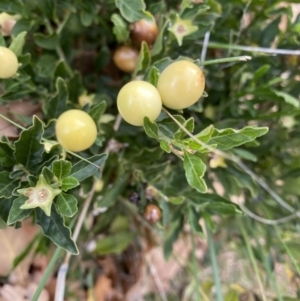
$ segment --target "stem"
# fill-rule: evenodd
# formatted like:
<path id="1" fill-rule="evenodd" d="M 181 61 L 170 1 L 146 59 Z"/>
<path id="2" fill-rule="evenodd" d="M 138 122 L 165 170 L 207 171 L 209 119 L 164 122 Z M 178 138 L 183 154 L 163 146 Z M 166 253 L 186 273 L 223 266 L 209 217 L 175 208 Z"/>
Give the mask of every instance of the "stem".
<path id="1" fill-rule="evenodd" d="M 295 214 L 292 214 L 283 218 L 278 219 L 274 220 L 263 218 L 257 215 L 251 211 L 241 203 L 240 205 L 239 203 L 240 208 L 242 209 L 244 213 L 253 219 L 265 224 L 270 225 L 276 225 L 280 224 L 285 223 L 297 217 Z"/>
<path id="2" fill-rule="evenodd" d="M 225 58 L 210 60 L 205 61 L 201 62 L 198 60 L 197 59 L 194 63 L 198 65 L 199 66 L 203 66 L 213 64 L 223 63 L 234 62 L 238 62 L 250 60 L 253 58 L 249 56 L 236 56 L 238 57 Z"/>
<path id="3" fill-rule="evenodd" d="M 62 248 L 58 247 L 57 247 L 45 271 L 34 295 L 31 300 L 32 301 L 38 301 L 40 295 L 53 269 L 63 250 Z"/>
<path id="4" fill-rule="evenodd" d="M 196 251 L 195 236 L 195 232 L 192 225 L 190 225 L 191 227 L 191 235 L 192 249 L 193 271 L 195 280 L 196 292 L 196 300 L 199 301 L 201 300 L 201 296 L 200 291 L 198 287 L 198 285 L 200 286 L 199 274 L 197 258 L 196 257 Z M 190 222 L 192 219 L 191 212 L 189 209 L 189 218 Z"/>
<path id="5" fill-rule="evenodd" d="M 25 130 L 25 128 L 11 120 L 5 116 L 1 114 L 0 113 L 0 117 L 1 117 L 5 120 L 12 124 L 18 128 L 22 130 Z"/>
<path id="6" fill-rule="evenodd" d="M 214 281 L 216 288 L 217 301 L 223 301 L 223 298 L 221 284 L 219 274 L 218 266 L 216 257 L 216 253 L 213 240 L 212 237 L 211 231 L 207 225 L 206 226 L 207 238 L 208 242 L 210 257 L 213 269 L 213 273 Z"/>
<path id="7" fill-rule="evenodd" d="M 240 160 L 240 158 L 234 155 L 230 155 L 225 153 L 225 152 L 215 149 L 209 145 L 203 142 L 196 137 L 190 132 L 175 118 L 164 108 L 161 109 L 190 137 L 196 142 L 210 151 L 215 153 L 216 154 L 234 162 L 256 182 L 266 191 L 282 206 L 286 209 L 294 214 L 298 217 L 300 217 L 300 212 L 295 210 L 295 209 L 282 199 L 271 187 L 259 177 Z"/>
<path id="8" fill-rule="evenodd" d="M 207 43 L 209 48 L 227 49 L 234 50 L 238 50 L 250 52 L 260 52 L 270 54 L 290 55 L 300 55 L 300 50 L 277 49 L 266 48 L 262 47 L 255 47 L 239 45 L 226 44 L 214 42 Z M 203 42 L 195 42 L 198 44 L 203 44 Z"/>
<path id="9" fill-rule="evenodd" d="M 58 274 L 57 279 L 57 283 L 55 293 L 55 301 L 64 301 L 65 284 L 67 272 L 68 272 L 69 262 L 71 258 L 72 254 L 68 252 L 65 257 L 64 263 L 61 265 Z M 76 242 L 78 238 L 81 229 L 85 218 L 87 214 L 88 209 L 90 205 L 95 191 L 93 187 L 88 196 L 81 211 L 80 215 L 77 221 L 74 232 L 73 237 L 72 237 L 75 243 Z"/>
<path id="10" fill-rule="evenodd" d="M 248 236 L 246 232 L 242 223 L 240 221 L 240 227 L 242 235 L 246 245 L 246 248 L 248 252 L 256 277 L 259 285 L 259 287 L 263 301 L 267 301 L 264 290 L 261 278 L 259 273 L 258 266 L 255 259 L 253 252 L 253 251 L 249 242 Z"/>
<path id="11" fill-rule="evenodd" d="M 63 61 L 65 63 L 66 69 L 69 74 L 72 78 L 73 74 L 73 72 L 68 62 L 67 61 L 63 51 L 60 45 L 58 45 L 55 49 L 57 54 L 61 61 Z M 44 20 L 44 21 L 46 28 L 50 35 L 54 34 L 54 30 L 53 30 L 49 21 L 46 17 Z M 57 31 L 56 33 L 57 35 L 61 32 L 62 28 L 59 28 L 59 32 Z M 63 24 L 65 24 L 64 21 Z"/>

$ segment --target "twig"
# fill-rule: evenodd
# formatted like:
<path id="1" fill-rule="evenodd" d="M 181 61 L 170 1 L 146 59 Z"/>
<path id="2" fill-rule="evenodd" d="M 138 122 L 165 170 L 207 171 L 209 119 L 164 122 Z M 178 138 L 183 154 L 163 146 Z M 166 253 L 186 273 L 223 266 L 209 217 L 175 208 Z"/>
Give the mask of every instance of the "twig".
<path id="1" fill-rule="evenodd" d="M 268 225 L 276 225 L 285 223 L 297 217 L 296 214 L 292 214 L 283 218 L 278 219 L 274 220 L 263 218 L 255 214 L 242 204 L 239 204 L 240 208 L 242 209 L 244 213 L 255 220 Z"/>
<path id="2" fill-rule="evenodd" d="M 164 291 L 162 284 L 158 275 L 155 267 L 152 263 L 150 259 L 149 259 L 147 255 L 145 255 L 145 259 L 150 270 L 150 272 L 157 288 L 161 298 L 164 301 L 168 301 L 168 299 L 165 292 Z"/>
<path id="3" fill-rule="evenodd" d="M 204 38 L 202 50 L 200 58 L 201 62 L 204 62 L 206 57 L 208 45 L 210 36 L 210 32 L 209 31 L 205 34 Z"/>
<path id="4" fill-rule="evenodd" d="M 235 57 L 225 58 L 211 60 L 203 61 L 195 60 L 197 61 L 193 62 L 199 66 L 204 66 L 212 64 L 224 63 L 233 62 L 237 62 L 250 60 L 252 59 L 251 56 L 239 56 Z"/>
<path id="5" fill-rule="evenodd" d="M 300 50 L 279 49 L 275 49 L 262 47 L 256 47 L 240 45 L 225 44 L 216 42 L 209 42 L 208 44 L 208 48 L 212 48 L 225 49 L 237 50 L 251 52 L 258 52 L 277 55 L 275 54 L 286 55 L 300 55 Z M 196 42 L 196 44 L 204 45 L 203 44 L 203 42 Z"/>

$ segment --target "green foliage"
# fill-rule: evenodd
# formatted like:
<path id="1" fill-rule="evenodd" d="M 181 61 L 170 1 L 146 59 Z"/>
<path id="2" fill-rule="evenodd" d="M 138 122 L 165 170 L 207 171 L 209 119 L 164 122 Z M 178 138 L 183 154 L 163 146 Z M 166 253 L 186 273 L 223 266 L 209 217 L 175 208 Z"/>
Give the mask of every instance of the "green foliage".
<path id="1" fill-rule="evenodd" d="M 228 216 L 241 215 L 243 210 L 233 201 L 233 196 L 242 197 L 244 206 L 260 215 L 275 219 L 285 216 L 286 212 L 270 196 L 263 183 L 267 184 L 274 193 L 283 197 L 290 207 L 299 203 L 299 148 L 300 138 L 299 115 L 299 55 L 274 56 L 253 52 L 251 61 L 241 61 L 232 57 L 244 55 L 240 45 L 267 47 L 282 49 L 299 49 L 299 15 L 293 21 L 290 6 L 278 7 L 279 1 L 237 1 L 215 0 L 193 1 L 144 1 L 140 0 L 90 1 L 42 1 L 0 0 L 0 12 L 20 15 L 10 37 L 0 37 L 0 44 L 8 47 L 17 55 L 20 65 L 16 77 L 0 80 L 0 104 L 10 111 L 4 116 L 20 124 L 18 138 L 1 136 L 0 147 L 0 227 L 11 226 L 18 227 L 24 219 L 30 218 L 40 226 L 44 234 L 57 245 L 74 254 L 78 254 L 76 243 L 72 240 L 71 225 L 78 218 L 88 193 L 92 191 L 93 218 L 100 220 L 98 225 L 87 223 L 88 230 L 102 235 L 94 251 L 94 255 L 118 254 L 137 242 L 137 237 L 142 231 L 130 232 L 136 221 L 132 216 L 125 216 L 127 206 L 133 215 L 142 213 L 147 203 L 152 202 L 159 205 L 163 216 L 157 227 L 163 234 L 164 255 L 168 258 L 172 255 L 172 246 L 181 234 L 184 226 L 189 223 L 195 233 L 203 235 L 199 220 L 203 220 L 209 229 L 217 232 L 220 227 L 212 216 L 219 215 L 222 221 Z M 199 102 L 183 111 L 173 112 L 163 111 L 155 122 L 145 117 L 143 127 L 133 127 L 118 119 L 116 104 L 117 95 L 122 86 L 133 79 L 146 80 L 155 86 L 163 69 L 177 59 L 190 59 L 203 68 L 206 81 L 205 92 Z M 88 150 L 75 154 L 64 150 L 55 140 L 55 122 L 59 115 L 69 109 L 81 109 L 87 112 L 96 123 L 98 131 L 96 142 Z M 159 33 L 153 46 L 142 43 L 135 72 L 130 75 L 121 73 L 110 60 L 118 44 L 131 44 L 130 35 L 131 24 L 142 19 L 158 21 Z M 28 189 L 39 187 L 41 178 L 56 193 L 48 204 L 47 210 L 43 211 L 43 206 L 28 206 Z M 13 112 L 10 107 L 27 100 L 38 107 L 37 111 L 26 116 L 20 111 Z M 204 34 L 210 31 L 206 62 L 199 61 Z M 246 5 L 251 22 L 243 27 L 240 22 Z M 140 195 L 136 205 L 127 203 L 133 191 Z M 295 259 L 297 246 L 290 238 L 287 245 Z M 224 154 L 223 163 L 215 167 L 211 164 L 215 157 Z M 83 95 L 93 95 L 85 105 L 80 104 L 78 98 Z M 279 26 L 283 13 L 288 19 L 285 31 Z M 225 300 L 239 298 L 233 289 L 226 294 Z M 153 187 L 153 195 L 148 196 L 146 187 Z M 229 62 L 221 64 L 220 59 L 229 57 Z M 96 185 L 100 180 L 103 186 L 97 190 Z M 216 189 L 216 181 L 222 189 Z"/>

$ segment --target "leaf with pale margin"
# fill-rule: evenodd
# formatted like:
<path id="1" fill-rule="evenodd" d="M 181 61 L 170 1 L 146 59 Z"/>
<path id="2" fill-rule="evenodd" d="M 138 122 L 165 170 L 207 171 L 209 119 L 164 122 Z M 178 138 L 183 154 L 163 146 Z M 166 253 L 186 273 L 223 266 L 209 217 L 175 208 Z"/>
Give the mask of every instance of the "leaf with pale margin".
<path id="1" fill-rule="evenodd" d="M 57 78 L 56 83 L 56 95 L 47 102 L 46 109 L 47 115 L 49 119 L 53 118 L 57 118 L 60 114 L 64 112 L 66 108 L 66 104 L 69 97 L 69 95 L 67 85 L 65 81 L 61 78 Z"/>
<path id="2" fill-rule="evenodd" d="M 0 171 L 0 198 L 4 197 L 7 198 L 12 196 L 14 190 L 20 185 L 20 181 L 18 178 L 13 180 L 10 177 L 10 172 L 6 171 L 2 171 L 1 173 Z"/>
<path id="3" fill-rule="evenodd" d="M 144 117 L 144 129 L 147 135 L 152 138 L 159 140 L 159 138 L 158 131 L 159 131 L 158 127 L 156 123 L 151 121 L 148 117 Z"/>
<path id="4" fill-rule="evenodd" d="M 68 177 L 63 178 L 61 181 L 61 189 L 66 192 L 67 191 L 76 187 L 79 185 L 79 181 L 76 178 L 68 176 Z"/>
<path id="5" fill-rule="evenodd" d="M 133 76 L 135 77 L 138 72 L 146 70 L 149 66 L 151 62 L 151 57 L 148 45 L 147 43 L 143 41 L 141 47 L 136 68 Z"/>
<path id="6" fill-rule="evenodd" d="M 70 174 L 72 166 L 72 165 L 69 161 L 63 160 L 62 159 L 60 160 L 54 161 L 52 165 L 52 171 L 59 181 Z"/>
<path id="7" fill-rule="evenodd" d="M 206 166 L 200 158 L 195 155 L 192 155 L 186 151 L 184 151 L 184 167 L 187 180 L 190 186 L 194 188 L 201 193 L 206 193 L 207 189 L 206 183 L 203 179 L 206 170 Z"/>
<path id="8" fill-rule="evenodd" d="M 194 130 L 194 119 L 195 118 L 191 117 L 190 118 L 185 121 L 184 121 L 183 125 L 191 134 Z M 176 140 L 180 140 L 184 138 L 187 135 L 180 127 L 176 133 L 175 133 L 174 137 Z"/>
<path id="9" fill-rule="evenodd" d="M 105 101 L 102 101 L 102 102 L 92 107 L 88 113 L 92 118 L 95 122 L 97 125 L 99 121 L 101 116 L 102 116 L 106 109 L 107 105 Z"/>
<path id="10" fill-rule="evenodd" d="M 285 102 L 292 105 L 297 108 L 299 108 L 300 107 L 300 103 L 299 99 L 298 99 L 291 95 L 285 92 L 273 90 L 274 93 L 279 97 L 283 98 Z"/>
<path id="11" fill-rule="evenodd" d="M 121 16 L 117 14 L 113 14 L 111 17 L 111 20 L 114 25 L 113 30 L 114 35 L 115 35 L 118 42 L 121 43 L 126 42 L 129 38 L 130 33 L 128 29 L 127 25 L 124 21 Z"/>
<path id="12" fill-rule="evenodd" d="M 48 36 L 43 34 L 37 33 L 38 34 L 34 34 L 34 40 L 36 44 L 42 48 L 49 50 L 55 50 L 56 48 L 59 44 L 59 37 L 56 33 L 52 33 L 54 34 Z"/>
<path id="13" fill-rule="evenodd" d="M 99 154 L 101 155 L 96 155 L 91 157 L 84 160 L 81 160 L 77 163 L 72 166 L 71 172 L 69 176 L 76 178 L 79 182 L 81 182 L 85 179 L 93 175 L 98 172 L 100 168 L 107 158 L 107 154 Z"/>
<path id="14" fill-rule="evenodd" d="M 253 127 L 249 126 L 239 130 L 235 130 L 230 128 L 221 130 L 214 129 L 211 139 L 208 144 L 217 144 L 217 148 L 221 150 L 227 150 L 233 147 L 241 145 L 245 143 L 250 142 L 263 135 L 267 133 L 269 128 L 265 127 Z"/>
<path id="15" fill-rule="evenodd" d="M 192 228 L 195 232 L 199 233 L 203 233 L 203 230 L 200 224 L 199 225 L 199 220 L 201 216 L 201 214 L 196 211 L 194 207 L 190 206 L 189 209 L 189 221 Z"/>
<path id="16" fill-rule="evenodd" d="M 58 213 L 55 205 L 53 203 L 50 217 L 48 216 L 39 208 L 36 209 L 36 223 L 41 226 L 44 235 L 51 239 L 55 244 L 71 253 L 75 255 L 79 254 L 77 247 L 75 243 L 71 237 L 71 232 L 69 228 L 65 226 L 64 222 L 64 218 Z"/>
<path id="17" fill-rule="evenodd" d="M 115 0 L 115 3 L 120 12 L 124 19 L 131 23 L 138 21 L 142 19 L 145 19 L 149 21 L 153 21 L 153 17 L 150 13 L 145 11 L 146 6 L 143 0 Z"/>
<path id="18" fill-rule="evenodd" d="M 163 140 L 161 140 L 160 143 L 161 150 L 162 148 L 165 152 L 170 153 L 171 153 L 171 149 L 169 143 L 167 141 Z"/>
<path id="19" fill-rule="evenodd" d="M 26 201 L 28 198 L 25 196 L 22 195 L 13 200 L 13 204 L 10 210 L 8 218 L 7 224 L 10 225 L 18 221 L 20 221 L 27 217 L 31 214 L 32 210 L 32 209 L 25 210 L 20 208 Z"/>
<path id="20" fill-rule="evenodd" d="M 48 184 L 51 184 L 52 180 L 53 180 L 54 176 L 53 172 L 46 166 L 44 166 L 42 170 L 42 175 L 43 175 L 45 179 Z"/>
<path id="21" fill-rule="evenodd" d="M 14 157 L 19 163 L 23 164 L 26 169 L 30 170 L 30 168 L 35 167 L 42 161 L 42 155 L 44 151 L 44 145 L 40 142 L 44 131 L 42 123 L 38 118 L 39 117 L 34 116 L 33 125 L 27 129 L 23 130 L 18 140 L 14 143 L 15 148 Z"/>
<path id="22" fill-rule="evenodd" d="M 158 69 L 154 66 L 152 66 L 149 72 L 149 81 L 152 85 L 156 87 L 157 85 L 157 84 L 159 77 L 160 73 Z"/>
<path id="23" fill-rule="evenodd" d="M 10 50 L 14 52 L 17 57 L 19 57 L 22 53 L 23 47 L 25 43 L 25 39 L 27 34 L 28 33 L 24 31 L 24 32 L 19 33 L 13 40 L 9 47 Z"/>
<path id="24" fill-rule="evenodd" d="M 56 203 L 58 211 L 63 215 L 67 217 L 72 217 L 76 214 L 78 210 L 77 203 L 78 203 L 76 198 L 72 195 L 70 194 L 62 193 L 58 195 L 56 199 Z"/>

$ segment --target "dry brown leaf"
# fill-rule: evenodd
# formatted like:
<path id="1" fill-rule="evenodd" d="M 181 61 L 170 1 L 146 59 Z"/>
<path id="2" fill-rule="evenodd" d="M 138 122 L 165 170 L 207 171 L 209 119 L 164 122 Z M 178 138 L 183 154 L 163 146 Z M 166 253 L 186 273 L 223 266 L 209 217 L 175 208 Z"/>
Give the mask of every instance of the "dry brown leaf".
<path id="1" fill-rule="evenodd" d="M 0 230 L 0 248 L 1 252 L 0 261 L 0 276 L 6 276 L 12 267 L 13 261 L 24 249 L 37 233 L 38 231 L 38 225 L 31 225 L 31 221 L 29 220 L 24 221 L 23 225 L 20 229 L 16 229 L 12 227 L 8 227 L 4 230 Z M 28 277 L 28 270 L 31 260 L 31 259 L 28 255 L 10 275 L 10 282 L 25 285 Z"/>

